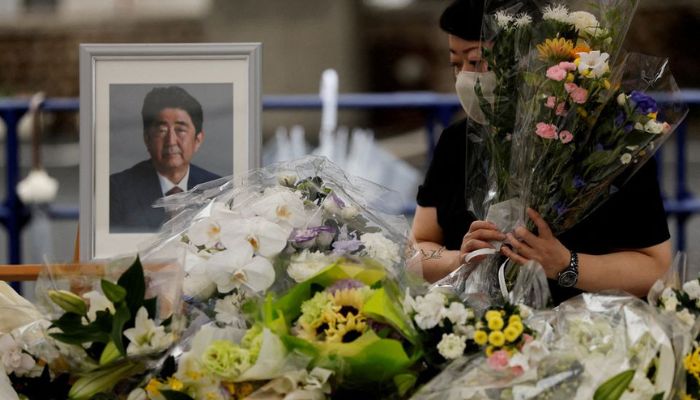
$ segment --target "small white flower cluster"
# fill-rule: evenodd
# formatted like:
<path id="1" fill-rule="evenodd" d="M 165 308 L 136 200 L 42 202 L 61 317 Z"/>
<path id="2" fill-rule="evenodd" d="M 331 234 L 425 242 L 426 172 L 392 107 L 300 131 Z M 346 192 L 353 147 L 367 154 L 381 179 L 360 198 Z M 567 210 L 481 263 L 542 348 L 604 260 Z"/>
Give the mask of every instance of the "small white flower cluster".
<path id="1" fill-rule="evenodd" d="M 498 10 L 494 15 L 496 22 L 497 26 L 502 29 L 507 29 L 512 25 L 517 28 L 522 28 L 528 26 L 532 23 L 532 17 L 526 13 L 522 13 L 515 15 L 515 16 L 511 14 L 504 10 Z"/>
<path id="2" fill-rule="evenodd" d="M 473 310 L 464 306 L 461 302 L 457 301 L 450 302 L 443 293 L 436 291 L 430 291 L 424 296 L 411 297 L 407 289 L 403 304 L 404 309 L 413 319 L 417 327 L 422 330 L 427 330 L 437 327 L 445 327 L 445 320 L 449 320 L 452 325 L 452 332 L 442 334 L 442 338 L 437 347 L 440 354 L 446 359 L 454 359 L 462 355 L 466 346 L 466 341 L 472 339 L 474 335 L 474 322 L 475 316 Z"/>
<path id="3" fill-rule="evenodd" d="M 560 4 L 546 6 L 543 11 L 543 20 L 550 20 L 573 25 L 577 31 L 582 34 L 586 34 L 592 37 L 607 35 L 607 31 L 601 27 L 596 17 L 591 13 L 584 11 L 579 11 L 569 12 L 568 8 L 561 4 Z"/>
<path id="4" fill-rule="evenodd" d="M 385 265 L 389 267 L 400 261 L 399 246 L 395 243 L 388 239 L 381 233 L 376 232 L 378 233 L 365 233 L 360 236 L 360 240 L 365 247 L 365 251 L 369 257 L 373 258 Z"/>

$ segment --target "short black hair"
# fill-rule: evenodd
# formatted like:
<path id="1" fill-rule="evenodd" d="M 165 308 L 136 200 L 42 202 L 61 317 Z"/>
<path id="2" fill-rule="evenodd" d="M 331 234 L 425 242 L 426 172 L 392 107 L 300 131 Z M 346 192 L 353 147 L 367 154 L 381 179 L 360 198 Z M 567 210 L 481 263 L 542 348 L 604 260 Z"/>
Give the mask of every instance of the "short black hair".
<path id="1" fill-rule="evenodd" d="M 148 133 L 148 130 L 156 121 L 160 112 L 166 108 L 177 108 L 186 111 L 189 115 L 194 125 L 196 135 L 202 131 L 203 119 L 203 113 L 201 104 L 195 98 L 182 88 L 177 86 L 169 86 L 167 87 L 155 87 L 145 96 L 141 113 L 142 114 L 144 134 Z"/>
<path id="2" fill-rule="evenodd" d="M 440 28 L 447 33 L 456 36 L 465 40 L 476 41 L 480 40 L 485 0 L 456 0 L 445 9 L 442 14 L 439 21 Z"/>

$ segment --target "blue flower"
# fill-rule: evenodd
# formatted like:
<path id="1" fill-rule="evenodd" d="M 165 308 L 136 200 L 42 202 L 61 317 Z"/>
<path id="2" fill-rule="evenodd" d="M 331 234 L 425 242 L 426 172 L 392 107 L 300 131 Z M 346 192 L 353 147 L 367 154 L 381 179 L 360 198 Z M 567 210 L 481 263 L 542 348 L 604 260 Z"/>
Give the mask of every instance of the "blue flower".
<path id="1" fill-rule="evenodd" d="M 564 213 L 568 211 L 568 210 L 563 203 L 559 202 L 558 202 L 554 204 L 553 207 L 557 213 L 558 216 L 562 216 Z"/>
<path id="2" fill-rule="evenodd" d="M 583 188 L 586 184 L 586 182 L 578 175 L 574 177 L 573 184 L 574 188 L 579 189 Z"/>
<path id="3" fill-rule="evenodd" d="M 656 101 L 651 97 L 641 92 L 635 91 L 631 91 L 630 98 L 635 105 L 635 110 L 638 110 L 640 113 L 645 115 L 650 113 L 654 113 L 658 111 L 658 107 Z"/>

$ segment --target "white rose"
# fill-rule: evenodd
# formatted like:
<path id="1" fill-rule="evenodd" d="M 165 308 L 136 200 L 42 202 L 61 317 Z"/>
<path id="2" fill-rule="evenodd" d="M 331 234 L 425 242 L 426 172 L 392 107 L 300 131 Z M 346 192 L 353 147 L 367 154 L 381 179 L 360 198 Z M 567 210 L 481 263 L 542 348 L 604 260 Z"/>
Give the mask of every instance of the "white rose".
<path id="1" fill-rule="evenodd" d="M 687 293 L 691 300 L 692 299 L 700 299 L 700 280 L 696 279 L 694 279 L 685 283 L 684 282 L 682 289 Z"/>
<path id="2" fill-rule="evenodd" d="M 581 11 L 577 11 L 569 13 L 568 18 L 569 23 L 575 26 L 576 30 L 582 33 L 586 33 L 591 35 L 595 35 L 596 31 L 600 29 L 598 22 L 595 16 L 589 12 Z"/>
<path id="3" fill-rule="evenodd" d="M 466 346 L 465 338 L 451 333 L 449 334 L 443 334 L 441 341 L 437 345 L 438 352 L 446 359 L 455 359 L 462 355 Z"/>

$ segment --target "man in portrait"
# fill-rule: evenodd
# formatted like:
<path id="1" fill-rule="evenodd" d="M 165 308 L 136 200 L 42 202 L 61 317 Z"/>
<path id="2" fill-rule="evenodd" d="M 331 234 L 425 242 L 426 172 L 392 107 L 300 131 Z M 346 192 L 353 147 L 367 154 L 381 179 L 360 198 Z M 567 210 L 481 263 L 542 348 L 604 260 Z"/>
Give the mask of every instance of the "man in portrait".
<path id="1" fill-rule="evenodd" d="M 143 124 L 143 139 L 150 158 L 140 162 L 128 169 L 110 175 L 110 232 L 152 232 L 157 230 L 165 220 L 166 216 L 164 209 L 151 206 L 159 198 L 188 190 L 201 183 L 219 178 L 219 176 L 191 163 L 192 158 L 204 141 L 203 114 L 201 103 L 179 86 L 155 87 L 145 96 L 141 112 Z"/>

